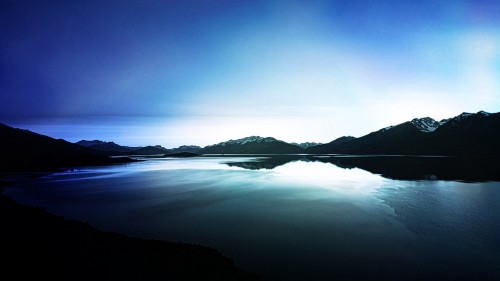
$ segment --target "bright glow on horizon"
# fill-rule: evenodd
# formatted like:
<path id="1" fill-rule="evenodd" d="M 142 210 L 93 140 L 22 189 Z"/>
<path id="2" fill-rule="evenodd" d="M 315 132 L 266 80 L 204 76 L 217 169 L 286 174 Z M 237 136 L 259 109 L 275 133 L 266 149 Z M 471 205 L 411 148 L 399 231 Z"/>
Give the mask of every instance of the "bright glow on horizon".
<path id="1" fill-rule="evenodd" d="M 0 122 L 71 141 L 98 139 L 126 145 L 160 145 L 174 147 L 185 144 L 206 145 L 253 135 L 270 136 L 289 142 L 328 142 L 345 135 L 361 136 L 384 127 L 427 116 L 438 120 L 455 116 L 463 112 L 500 112 L 500 20 L 497 16 L 500 4 L 482 4 L 451 1 L 388 1 L 377 3 L 370 1 L 320 1 L 302 2 L 246 1 L 214 1 L 209 3 L 188 1 L 131 2 L 127 5 L 95 5 L 91 3 L 23 6 L 13 3 L 9 15 L 3 18 L 0 77 Z M 44 18 L 53 18 L 53 24 L 45 24 Z"/>

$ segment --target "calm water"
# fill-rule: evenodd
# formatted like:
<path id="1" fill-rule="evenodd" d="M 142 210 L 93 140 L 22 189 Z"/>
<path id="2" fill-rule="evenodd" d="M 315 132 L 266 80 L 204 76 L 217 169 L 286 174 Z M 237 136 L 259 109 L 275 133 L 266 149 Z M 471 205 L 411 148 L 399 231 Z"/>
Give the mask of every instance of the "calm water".
<path id="1" fill-rule="evenodd" d="M 469 279 L 474 278 L 498 280 L 500 273 L 497 267 L 500 262 L 500 184 L 496 167 L 491 165 L 478 169 L 478 165 L 454 167 L 456 174 L 442 168 L 450 166 L 438 158 L 359 158 L 290 156 L 286 157 L 209 157 L 182 159 L 154 159 L 126 165 L 88 168 L 53 174 L 36 179 L 26 179 L 5 192 L 20 202 L 47 208 L 51 212 L 69 218 L 86 221 L 99 228 L 142 237 L 195 243 L 213 247 L 233 259 L 237 265 L 245 269 L 283 280 L 349 280 L 362 278 L 376 280 Z M 477 173 L 463 172 L 474 170 L 481 170 Z"/>

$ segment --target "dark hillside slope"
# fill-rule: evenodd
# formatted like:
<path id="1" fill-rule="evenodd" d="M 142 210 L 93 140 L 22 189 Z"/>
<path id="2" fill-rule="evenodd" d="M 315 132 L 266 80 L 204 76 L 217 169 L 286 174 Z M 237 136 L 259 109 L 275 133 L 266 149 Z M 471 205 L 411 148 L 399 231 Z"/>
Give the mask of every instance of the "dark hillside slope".
<path id="1" fill-rule="evenodd" d="M 336 140 L 330 143 L 306 149 L 307 153 L 328 153 L 351 154 L 412 154 L 416 144 L 421 143 L 427 137 L 426 134 L 418 130 L 414 125 L 409 122 L 404 123 L 390 128 L 383 129 L 369 134 L 362 137 L 340 142 Z"/>
<path id="2" fill-rule="evenodd" d="M 430 151 L 435 154 L 439 153 L 443 155 L 472 155 L 495 156 L 500 156 L 500 113 L 489 114 L 485 116 L 478 113 L 465 116 L 458 116 L 449 120 L 430 135 L 428 142 L 430 147 Z"/>
<path id="3" fill-rule="evenodd" d="M 51 170 L 60 167 L 65 167 L 87 165 L 98 165 L 116 163 L 130 162 L 131 160 L 127 158 L 111 158 L 101 155 L 97 151 L 59 139 L 55 139 L 26 130 L 13 128 L 0 123 L 0 152 L 1 156 L 0 165 L 0 170 L 7 171 L 15 171 L 28 169 L 45 170 Z"/>
<path id="4" fill-rule="evenodd" d="M 1 194 L 0 199 L 0 240 L 3 280 L 174 280 L 178 281 L 199 280 L 265 280 L 258 275 L 245 272 L 233 265 L 233 261 L 211 248 L 189 244 L 135 238 L 109 232 L 101 232 L 87 224 L 54 216 L 41 209 L 18 204 Z M 0 180 L 0 191 L 5 183 Z"/>
<path id="5" fill-rule="evenodd" d="M 409 121 L 396 126 L 388 127 L 361 137 L 348 140 L 334 141 L 327 144 L 316 146 L 306 149 L 306 153 L 352 154 L 362 154 L 417 155 L 480 156 L 500 156 L 500 113 L 491 114 L 484 112 L 479 112 L 475 114 L 465 113 L 447 120 L 434 131 L 424 132 L 418 129 L 415 124 Z"/>

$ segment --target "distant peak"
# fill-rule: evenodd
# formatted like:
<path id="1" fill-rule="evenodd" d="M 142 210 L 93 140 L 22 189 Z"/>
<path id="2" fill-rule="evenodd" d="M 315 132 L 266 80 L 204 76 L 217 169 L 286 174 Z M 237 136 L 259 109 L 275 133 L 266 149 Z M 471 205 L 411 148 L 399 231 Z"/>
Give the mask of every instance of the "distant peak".
<path id="1" fill-rule="evenodd" d="M 96 145 L 101 145 L 112 144 L 116 144 L 113 142 L 107 142 L 99 140 L 81 140 L 75 143 L 80 145 L 88 147 Z"/>
<path id="2" fill-rule="evenodd" d="M 382 130 L 379 131 L 383 132 L 387 131 L 395 127 L 396 126 L 391 126 L 393 125 L 380 129 Z"/>
<path id="3" fill-rule="evenodd" d="M 473 116 L 486 117 L 492 114 L 484 111 L 478 111 L 480 112 L 474 113 L 464 112 L 452 118 L 444 119 L 440 121 L 439 122 L 440 125 L 443 125 L 448 122 L 451 121 L 454 123 L 459 122 Z"/>
<path id="4" fill-rule="evenodd" d="M 429 122 L 436 121 L 432 118 L 428 117 L 423 117 L 421 118 L 416 118 L 412 119 L 412 122 L 423 121 L 427 122 L 431 121 Z"/>
<path id="5" fill-rule="evenodd" d="M 343 136 L 337 139 L 338 140 L 343 140 L 347 141 L 355 139 L 355 137 L 351 136 Z"/>
<path id="6" fill-rule="evenodd" d="M 228 141 L 222 142 L 215 145 L 219 145 L 224 146 L 229 145 L 244 145 L 248 143 L 257 142 L 259 143 L 264 142 L 283 142 L 271 137 L 251 136 L 235 140 L 231 139 Z"/>
<path id="7" fill-rule="evenodd" d="M 329 143 L 332 144 L 337 144 L 346 143 L 351 141 L 357 138 L 354 137 L 352 136 L 344 136 L 340 137 Z"/>
<path id="8" fill-rule="evenodd" d="M 189 148 L 196 149 L 201 149 L 201 147 L 196 145 L 182 145 L 177 148 L 182 149 Z"/>
<path id="9" fill-rule="evenodd" d="M 439 123 L 441 126 L 446 123 L 451 119 L 449 118 L 447 119 L 443 119 L 440 121 L 439 122 Z"/>
<path id="10" fill-rule="evenodd" d="M 452 118 L 451 120 L 456 121 L 458 122 L 466 119 L 473 116 L 485 117 L 490 115 L 490 113 L 484 111 L 480 111 L 476 113 L 474 113 L 464 112 L 459 115 Z"/>
<path id="11" fill-rule="evenodd" d="M 291 143 L 290 144 L 300 147 L 304 149 L 315 146 L 323 144 L 321 143 L 311 142 L 297 143 L 293 142 Z"/>
<path id="12" fill-rule="evenodd" d="M 441 123 L 429 117 L 425 117 L 421 118 L 414 118 L 414 119 L 410 121 L 417 129 L 423 132 L 427 133 L 435 131 L 437 128 L 441 126 Z"/>

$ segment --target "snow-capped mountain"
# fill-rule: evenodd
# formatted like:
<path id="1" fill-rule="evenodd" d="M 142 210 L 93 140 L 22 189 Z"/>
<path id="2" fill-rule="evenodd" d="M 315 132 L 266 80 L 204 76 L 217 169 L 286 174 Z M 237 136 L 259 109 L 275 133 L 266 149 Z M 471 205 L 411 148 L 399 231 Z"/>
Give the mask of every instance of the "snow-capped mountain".
<path id="1" fill-rule="evenodd" d="M 195 145 L 182 145 L 177 148 L 178 149 L 199 149 L 202 147 Z"/>
<path id="2" fill-rule="evenodd" d="M 435 131 L 441 124 L 435 120 L 429 117 L 426 117 L 422 118 L 416 118 L 410 121 L 416 128 L 423 132 L 427 133 Z"/>
<path id="3" fill-rule="evenodd" d="M 169 149 L 169 152 L 172 153 L 179 153 L 184 152 L 195 153 L 199 152 L 202 148 L 200 146 L 192 145 L 181 145 L 180 147 L 174 148 Z"/>
<path id="4" fill-rule="evenodd" d="M 379 132 L 384 132 L 389 130 L 395 127 L 396 126 L 390 125 L 392 126 L 388 126 L 379 130 Z"/>
<path id="5" fill-rule="evenodd" d="M 441 121 L 439 121 L 440 126 L 444 125 L 444 124 L 450 120 L 450 118 L 446 119 L 442 119 Z"/>
<path id="6" fill-rule="evenodd" d="M 491 113 L 480 111 L 476 113 L 464 113 L 448 119 L 444 119 L 439 122 L 429 117 L 419 118 L 393 126 L 387 127 L 358 138 L 353 139 L 347 142 L 333 142 L 307 149 L 305 153 L 376 154 L 409 155 L 477 155 L 500 156 L 500 148 L 500 113 Z"/>
<path id="7" fill-rule="evenodd" d="M 415 118 L 410 121 L 416 128 L 422 132 L 427 133 L 434 132 L 438 128 L 447 123 L 451 121 L 451 122 L 456 123 L 465 120 L 470 117 L 486 117 L 490 115 L 490 113 L 484 111 L 480 111 L 476 113 L 472 113 L 464 112 L 461 114 L 452 118 L 444 119 L 439 122 L 429 117 L 419 118 Z M 388 126 L 380 131 L 386 131 L 396 126 Z"/>
<path id="8" fill-rule="evenodd" d="M 284 142 L 271 137 L 249 136 L 251 137 L 247 137 L 239 139 L 234 140 L 230 139 L 229 141 L 221 142 L 217 144 L 210 146 L 218 146 L 237 145 L 244 145 L 248 143 L 254 143 L 252 142 L 260 143 L 265 142 L 263 143 L 278 142 Z"/>
<path id="9" fill-rule="evenodd" d="M 201 148 L 197 146 L 182 146 L 178 148 L 166 149 L 161 146 L 140 148 L 122 147 L 112 142 L 92 141 L 80 141 L 78 144 L 102 151 L 108 155 L 160 154 L 166 151 L 170 153 L 183 152 L 189 152 L 205 154 L 287 154 L 320 153 L 371 154 L 452 155 L 500 155 L 500 147 L 496 144 L 500 142 L 500 113 L 490 113 L 483 111 L 475 113 L 463 113 L 454 117 L 437 121 L 429 117 L 418 118 L 396 125 L 392 125 L 358 138 L 347 136 L 341 137 L 327 144 L 320 144 L 312 142 L 300 143 L 290 143 L 270 137 L 252 136 L 233 140 L 233 139 Z"/>
<path id="10" fill-rule="evenodd" d="M 299 147 L 271 137 L 250 136 L 244 138 L 222 142 L 214 145 L 208 145 L 199 152 L 206 154 L 269 154 L 303 153 L 303 149 Z"/>
<path id="11" fill-rule="evenodd" d="M 315 146 L 323 144 L 321 143 L 311 142 L 297 143 L 293 142 L 291 143 L 290 144 L 300 147 L 304 149 Z"/>
<path id="12" fill-rule="evenodd" d="M 476 117 L 480 118 L 483 117 L 487 117 L 491 115 L 492 114 L 484 111 L 480 111 L 476 113 L 472 113 L 464 112 L 461 114 L 452 118 L 442 120 L 440 123 L 442 122 L 443 123 L 442 125 L 449 122 L 455 124 L 456 124 L 465 120 L 466 120 L 471 117 Z"/>

